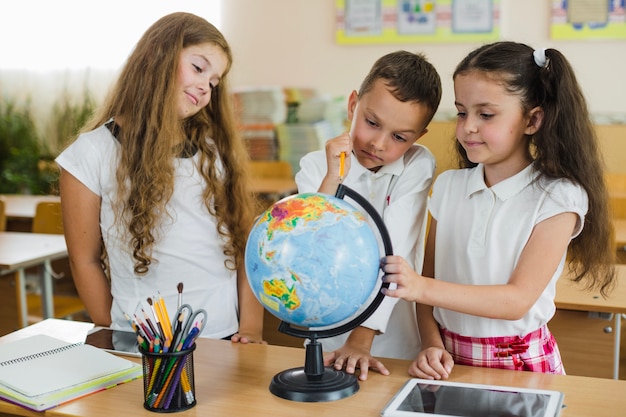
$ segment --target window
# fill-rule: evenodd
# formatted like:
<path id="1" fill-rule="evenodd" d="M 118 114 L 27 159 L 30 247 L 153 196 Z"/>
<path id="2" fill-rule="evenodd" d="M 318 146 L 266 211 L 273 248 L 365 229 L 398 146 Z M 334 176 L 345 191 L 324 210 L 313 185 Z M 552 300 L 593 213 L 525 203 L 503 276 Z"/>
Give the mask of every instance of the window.
<path id="1" fill-rule="evenodd" d="M 2 58 L 0 62 L 0 70 L 24 70 L 42 72 L 51 70 L 80 69 L 87 68 L 109 70 L 115 70 L 121 67 L 133 47 L 148 27 L 162 16 L 175 11 L 186 11 L 202 16 L 219 28 L 220 24 L 220 0 L 109 0 L 105 1 L 83 0 L 21 0 L 12 2 L 4 1 L 0 2 L 0 39 L 2 39 Z"/>

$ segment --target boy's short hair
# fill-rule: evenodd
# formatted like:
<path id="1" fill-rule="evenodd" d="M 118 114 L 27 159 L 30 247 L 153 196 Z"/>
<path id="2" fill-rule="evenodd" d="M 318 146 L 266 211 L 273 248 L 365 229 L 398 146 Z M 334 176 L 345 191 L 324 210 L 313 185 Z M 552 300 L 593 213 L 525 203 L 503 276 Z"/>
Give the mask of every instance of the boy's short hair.
<path id="1" fill-rule="evenodd" d="M 425 127 L 431 121 L 439 106 L 442 94 L 441 79 L 433 65 L 429 63 L 423 54 L 410 52 L 401 50 L 382 56 L 375 62 L 370 71 L 363 81 L 358 92 L 359 97 L 371 90 L 375 82 L 379 79 L 384 79 L 386 85 L 395 98 L 403 102 L 416 102 L 425 105 L 430 111 L 430 116 L 426 122 Z"/>

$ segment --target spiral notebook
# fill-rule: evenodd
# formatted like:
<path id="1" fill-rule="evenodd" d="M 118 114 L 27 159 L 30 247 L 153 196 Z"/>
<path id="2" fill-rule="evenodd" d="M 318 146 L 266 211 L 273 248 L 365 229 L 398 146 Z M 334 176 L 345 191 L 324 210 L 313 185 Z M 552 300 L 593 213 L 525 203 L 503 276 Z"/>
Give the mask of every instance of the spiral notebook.
<path id="1" fill-rule="evenodd" d="M 48 409 L 68 401 L 141 377 L 143 370 L 140 364 L 82 343 L 71 344 L 46 335 L 37 335 L 6 344 L 0 346 L 0 398 L 33 410 L 40 411 Z"/>

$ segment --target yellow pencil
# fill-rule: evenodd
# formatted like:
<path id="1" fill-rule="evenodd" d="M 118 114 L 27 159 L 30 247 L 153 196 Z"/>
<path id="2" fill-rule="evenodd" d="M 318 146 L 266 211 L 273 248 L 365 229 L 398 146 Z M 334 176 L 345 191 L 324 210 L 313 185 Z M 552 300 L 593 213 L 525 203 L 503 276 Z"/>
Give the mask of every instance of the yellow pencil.
<path id="1" fill-rule="evenodd" d="M 157 324 L 160 324 L 163 332 L 163 338 L 165 339 L 170 338 L 171 340 L 171 336 L 168 330 L 168 324 L 165 320 L 161 306 L 161 305 L 156 297 L 155 298 L 154 302 L 155 312 L 158 317 L 158 321 Z"/>
<path id="2" fill-rule="evenodd" d="M 170 319 L 164 300 L 162 296 L 158 292 L 158 301 L 161 307 L 161 311 L 163 316 L 163 318 L 166 322 L 166 332 L 167 332 L 170 339 L 172 338 L 172 327 Z"/>
<path id="3" fill-rule="evenodd" d="M 345 166 L 345 162 L 346 152 L 341 152 L 340 155 L 340 177 L 342 180 L 344 176 Z"/>

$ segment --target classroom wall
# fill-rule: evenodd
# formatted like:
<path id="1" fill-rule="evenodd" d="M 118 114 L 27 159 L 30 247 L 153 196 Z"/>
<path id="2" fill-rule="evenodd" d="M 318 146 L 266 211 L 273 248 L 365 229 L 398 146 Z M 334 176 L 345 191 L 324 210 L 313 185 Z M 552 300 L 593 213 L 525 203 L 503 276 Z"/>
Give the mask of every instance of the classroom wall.
<path id="1" fill-rule="evenodd" d="M 346 97 L 361 81 L 375 60 L 386 53 L 400 49 L 423 51 L 441 74 L 443 85 L 443 98 L 436 120 L 449 120 L 455 114 L 451 75 L 456 64 L 471 50 L 480 45 L 473 43 L 426 43 L 348 46 L 335 44 L 335 0 L 202 0 L 213 2 L 221 1 L 221 28 L 233 48 L 235 59 L 231 81 L 234 87 L 275 85 L 290 87 L 310 87 L 333 97 Z M 571 61 L 588 100 L 590 109 L 599 125 L 618 124 L 626 129 L 626 81 L 626 40 L 553 41 L 549 38 L 550 0 L 501 0 L 501 33 L 503 39 L 522 41 L 537 47 L 554 47 L 562 51 Z M 24 100 L 31 96 L 31 107 L 42 132 L 48 127 L 48 119 L 55 101 L 66 88 L 74 89 L 75 95 L 81 97 L 86 87 L 97 101 L 102 100 L 118 71 L 89 69 L 40 73 L 29 67 L 24 70 L 0 70 L 0 94 Z M 622 163 L 626 150 L 625 146 L 609 153 L 626 171 L 626 164 Z M 620 145 L 626 141 L 623 129 L 612 130 L 611 142 Z"/>
<path id="2" fill-rule="evenodd" d="M 451 76 L 455 66 L 466 53 L 480 45 L 469 43 L 441 44 L 421 44 L 365 45 L 348 46 L 335 44 L 335 0 L 229 0 L 222 3 L 222 30 L 233 48 L 236 60 L 233 76 L 233 85 L 274 85 L 315 88 L 332 96 L 346 96 L 354 89 L 358 89 L 361 80 L 378 57 L 394 50 L 404 49 L 424 52 L 441 74 L 443 85 L 441 114 L 445 117 L 454 112 Z M 591 112 L 603 123 L 610 122 L 612 117 L 626 124 L 626 83 L 623 78 L 626 73 L 626 40 L 552 41 L 549 37 L 549 27 L 551 0 L 501 0 L 501 31 L 503 39 L 523 42 L 535 47 L 554 47 L 564 53 L 574 66 L 589 103 Z"/>

